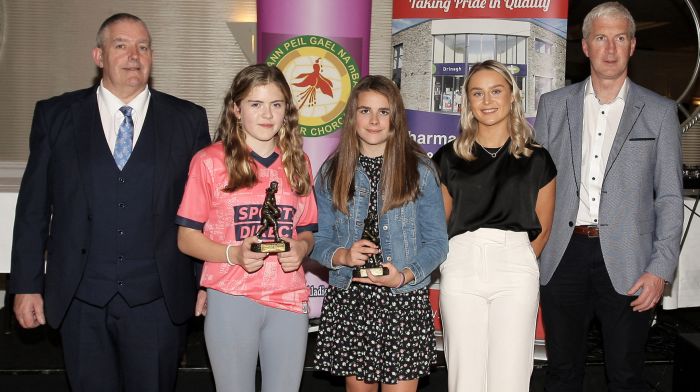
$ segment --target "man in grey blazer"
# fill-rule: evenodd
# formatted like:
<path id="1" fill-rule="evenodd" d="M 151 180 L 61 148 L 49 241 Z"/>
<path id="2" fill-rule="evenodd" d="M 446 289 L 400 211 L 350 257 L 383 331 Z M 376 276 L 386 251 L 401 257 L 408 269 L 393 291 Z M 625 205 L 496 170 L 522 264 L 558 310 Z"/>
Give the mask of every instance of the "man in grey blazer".
<path id="1" fill-rule="evenodd" d="M 590 61 L 591 76 L 584 81 L 544 95 L 540 100 L 535 127 L 537 141 L 546 147 L 557 165 L 558 179 L 555 213 L 551 236 L 540 258 L 541 295 L 548 359 L 546 391 L 581 391 L 583 387 L 586 336 L 592 317 L 598 317 L 602 327 L 609 391 L 647 391 L 643 377 L 644 349 L 653 309 L 662 296 L 665 281 L 671 281 L 678 261 L 683 218 L 680 130 L 675 103 L 635 84 L 627 78 L 627 65 L 636 45 L 634 20 L 627 9 L 615 1 L 596 6 L 584 19 L 582 49 Z"/>

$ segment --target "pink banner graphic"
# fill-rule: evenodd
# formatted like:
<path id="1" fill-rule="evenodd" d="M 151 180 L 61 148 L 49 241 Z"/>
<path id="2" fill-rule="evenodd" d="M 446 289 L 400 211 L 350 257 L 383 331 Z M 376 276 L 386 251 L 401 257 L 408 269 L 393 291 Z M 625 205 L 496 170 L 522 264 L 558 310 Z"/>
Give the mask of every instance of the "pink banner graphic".
<path id="1" fill-rule="evenodd" d="M 258 61 L 277 66 L 285 74 L 298 108 L 300 129 L 304 138 L 304 149 L 311 159 L 314 175 L 328 155 L 334 150 L 339 138 L 338 130 L 342 127 L 344 109 L 352 87 L 368 72 L 371 16 L 371 0 L 257 0 Z M 310 296 L 310 318 L 319 317 L 327 286 L 327 270 L 314 262 L 308 262 L 304 265 Z"/>
<path id="2" fill-rule="evenodd" d="M 558 18 L 566 19 L 568 11 L 568 1 L 554 0 L 394 0 L 394 19 L 405 18 L 430 18 L 434 19 L 457 18 Z"/>

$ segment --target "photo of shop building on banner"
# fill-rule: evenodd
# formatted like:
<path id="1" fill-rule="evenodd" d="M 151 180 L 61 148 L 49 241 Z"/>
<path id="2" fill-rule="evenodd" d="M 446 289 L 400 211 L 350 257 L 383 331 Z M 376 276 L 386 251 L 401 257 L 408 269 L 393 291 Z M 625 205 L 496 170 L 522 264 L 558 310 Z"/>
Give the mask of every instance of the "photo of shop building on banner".
<path id="1" fill-rule="evenodd" d="M 499 19 L 467 19 L 417 20 L 395 20 L 392 41 L 393 51 L 392 78 L 400 86 L 407 108 L 423 111 L 458 114 L 461 101 L 461 88 L 470 65 L 490 59 L 494 59 L 506 64 L 514 76 L 522 92 L 527 117 L 534 117 L 539 98 L 542 94 L 564 86 L 564 72 L 566 52 L 566 21 L 562 19 L 507 20 Z"/>

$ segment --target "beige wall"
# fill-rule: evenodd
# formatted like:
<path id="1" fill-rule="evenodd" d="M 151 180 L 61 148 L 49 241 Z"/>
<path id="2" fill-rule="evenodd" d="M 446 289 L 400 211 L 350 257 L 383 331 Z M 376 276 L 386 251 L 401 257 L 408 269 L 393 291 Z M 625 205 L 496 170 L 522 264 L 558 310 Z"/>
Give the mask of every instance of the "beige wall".
<path id="1" fill-rule="evenodd" d="M 34 104 L 38 100 L 91 85 L 98 74 L 89 54 L 95 43 L 95 34 L 101 22 L 110 15 L 119 12 L 129 12 L 142 18 L 148 25 L 152 34 L 154 50 L 153 88 L 196 102 L 205 107 L 209 116 L 210 132 L 214 132 L 218 119 L 224 94 L 236 72 L 248 64 L 226 23 L 232 21 L 253 21 L 255 17 L 255 0 L 99 0 L 0 0 L 0 136 L 0 162 L 22 164 L 26 161 L 28 152 L 28 137 Z M 390 76 L 391 2 L 375 0 L 373 7 L 370 64 L 370 72 Z"/>

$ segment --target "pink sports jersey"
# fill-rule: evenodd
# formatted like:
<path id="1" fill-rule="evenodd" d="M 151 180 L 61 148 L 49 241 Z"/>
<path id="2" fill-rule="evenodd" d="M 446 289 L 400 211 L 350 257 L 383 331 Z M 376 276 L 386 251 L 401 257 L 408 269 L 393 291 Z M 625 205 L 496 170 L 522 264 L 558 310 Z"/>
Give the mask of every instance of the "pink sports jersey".
<path id="1" fill-rule="evenodd" d="M 253 153 L 258 181 L 255 186 L 231 192 L 221 191 L 227 186 L 229 177 L 224 161 L 224 150 L 221 141 L 201 150 L 194 156 L 190 165 L 189 176 L 178 212 L 177 224 L 202 231 L 206 237 L 218 243 L 238 245 L 246 238 L 254 235 L 260 226 L 260 210 L 271 180 L 279 183 L 276 195 L 277 204 L 282 214 L 278 221 L 278 231 L 281 237 L 296 238 L 298 232 L 317 230 L 317 209 L 313 191 L 303 197 L 293 192 L 284 172 L 278 148 L 270 158 L 260 158 Z M 308 292 L 303 268 L 287 273 L 283 271 L 276 255 L 270 254 L 265 260 L 264 266 L 252 274 L 237 265 L 233 266 L 224 263 L 205 262 L 201 282 L 202 286 L 233 295 L 245 296 L 263 305 L 295 312 L 307 312 Z M 262 237 L 273 239 L 272 229 Z"/>

